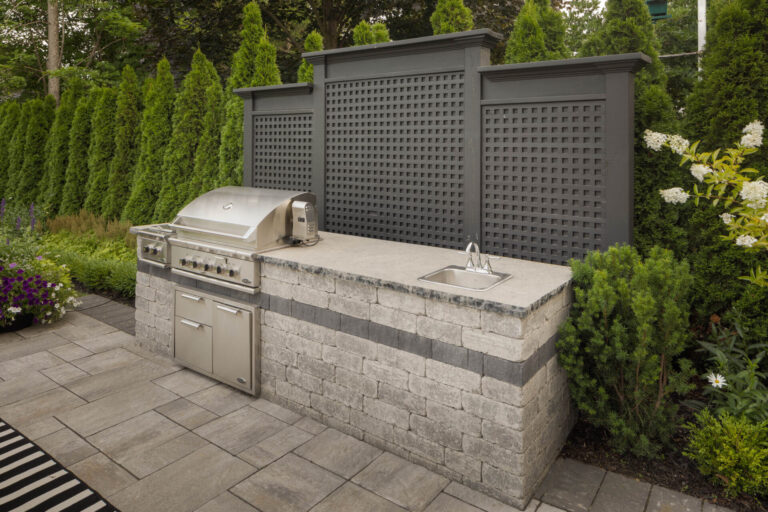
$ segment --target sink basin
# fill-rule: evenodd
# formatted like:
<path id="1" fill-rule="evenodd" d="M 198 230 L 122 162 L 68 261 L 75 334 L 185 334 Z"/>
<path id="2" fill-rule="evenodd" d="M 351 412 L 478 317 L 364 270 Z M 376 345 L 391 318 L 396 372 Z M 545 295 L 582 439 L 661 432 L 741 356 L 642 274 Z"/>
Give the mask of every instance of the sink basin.
<path id="1" fill-rule="evenodd" d="M 419 278 L 420 281 L 446 285 L 469 290 L 480 291 L 485 291 L 492 288 L 511 277 L 510 274 L 496 272 L 490 273 L 484 273 L 466 270 L 465 267 L 455 266 L 448 266 Z"/>

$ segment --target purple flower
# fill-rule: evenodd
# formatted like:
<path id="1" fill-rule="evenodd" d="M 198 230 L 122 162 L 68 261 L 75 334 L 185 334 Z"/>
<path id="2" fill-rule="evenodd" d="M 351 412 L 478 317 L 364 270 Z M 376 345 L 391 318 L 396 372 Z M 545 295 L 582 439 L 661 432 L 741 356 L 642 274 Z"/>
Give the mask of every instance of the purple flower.
<path id="1" fill-rule="evenodd" d="M 40 255 L 39 255 L 37 256 L 36 257 L 37 260 L 41 260 L 44 258 Z"/>
<path id="2" fill-rule="evenodd" d="M 18 265 L 15 263 L 10 263 L 9 268 L 10 269 L 12 269 L 16 267 Z"/>
<path id="3" fill-rule="evenodd" d="M 16 221 L 16 230 L 20 230 L 21 228 L 21 217 L 19 216 L 17 216 Z"/>

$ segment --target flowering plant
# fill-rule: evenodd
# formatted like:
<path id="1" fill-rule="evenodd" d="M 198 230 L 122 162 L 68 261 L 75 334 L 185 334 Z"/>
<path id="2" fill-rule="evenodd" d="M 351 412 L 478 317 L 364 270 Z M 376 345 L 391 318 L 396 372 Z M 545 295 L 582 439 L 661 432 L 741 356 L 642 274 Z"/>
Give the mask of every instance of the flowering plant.
<path id="1" fill-rule="evenodd" d="M 50 323 L 62 317 L 66 312 L 66 306 L 76 304 L 75 292 L 68 279 L 64 278 L 63 282 L 53 282 L 46 279 L 34 268 L 24 268 L 14 262 L 0 262 L 0 326 L 6 326 L 13 322 L 18 315 L 31 315 L 34 323 Z M 40 267 L 49 266 L 49 262 L 43 263 L 42 257 Z"/>
<path id="2" fill-rule="evenodd" d="M 692 196 L 697 206 L 701 199 L 710 200 L 714 206 L 721 202 L 725 211 L 720 216 L 729 233 L 723 237 L 742 247 L 768 250 L 768 184 L 761 177 L 754 179 L 749 178 L 760 173 L 755 168 L 743 167 L 746 157 L 757 152 L 762 143 L 764 127 L 760 121 L 753 121 L 744 128 L 741 140 L 734 147 L 707 152 L 698 152 L 699 141 L 693 144 L 678 135 L 669 135 L 646 130 L 644 137 L 646 145 L 653 151 L 659 151 L 665 147 L 682 156 L 681 166 L 690 163 L 690 173 L 699 183 L 695 183 L 691 192 L 678 187 L 659 191 L 665 202 L 683 204 Z M 761 286 L 768 286 L 768 273 L 758 266 L 750 275 L 742 278 Z"/>

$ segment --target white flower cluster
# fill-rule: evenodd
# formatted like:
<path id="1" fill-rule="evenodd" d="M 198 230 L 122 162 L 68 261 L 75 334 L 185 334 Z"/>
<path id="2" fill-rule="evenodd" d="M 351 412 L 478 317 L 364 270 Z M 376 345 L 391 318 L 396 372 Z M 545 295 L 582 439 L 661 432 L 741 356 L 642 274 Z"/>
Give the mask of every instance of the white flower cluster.
<path id="1" fill-rule="evenodd" d="M 746 148 L 756 148 L 761 146 L 762 142 L 764 127 L 760 121 L 755 120 L 747 125 L 743 130 L 744 135 L 741 137 L 740 145 Z"/>
<path id="2" fill-rule="evenodd" d="M 645 143 L 651 150 L 655 151 L 659 151 L 667 140 L 668 136 L 664 133 L 654 132 L 650 130 L 646 129 L 644 133 L 644 137 Z"/>
<path id="3" fill-rule="evenodd" d="M 765 223 L 768 224 L 768 212 L 760 217 L 760 220 Z"/>
<path id="4" fill-rule="evenodd" d="M 689 141 L 681 136 L 677 135 L 673 135 L 668 137 L 668 145 L 672 151 L 679 155 L 683 155 L 690 145 Z"/>
<path id="5" fill-rule="evenodd" d="M 701 183 L 706 175 L 712 172 L 712 169 L 702 164 L 693 164 L 690 170 L 691 174 Z"/>
<path id="6" fill-rule="evenodd" d="M 744 183 L 740 192 L 740 196 L 746 203 L 748 207 L 756 209 L 761 209 L 766 207 L 766 198 L 768 198 L 768 183 L 758 180 L 760 181 L 746 182 Z"/>
<path id="7" fill-rule="evenodd" d="M 665 202 L 670 203 L 679 203 L 681 204 L 686 202 L 689 196 L 683 189 L 679 187 L 664 190 L 660 190 L 660 193 Z"/>
<path id="8" fill-rule="evenodd" d="M 19 307 L 13 307 L 13 306 L 9 308 L 8 311 L 13 314 L 17 314 L 21 312 L 23 310 Z"/>
<path id="9" fill-rule="evenodd" d="M 741 235 L 736 238 L 735 242 L 737 246 L 752 247 L 757 241 L 757 239 L 749 235 Z"/>
<path id="10" fill-rule="evenodd" d="M 728 213 L 724 213 L 720 215 L 720 216 L 723 221 L 726 225 L 728 225 L 732 223 L 735 217 L 732 214 Z"/>

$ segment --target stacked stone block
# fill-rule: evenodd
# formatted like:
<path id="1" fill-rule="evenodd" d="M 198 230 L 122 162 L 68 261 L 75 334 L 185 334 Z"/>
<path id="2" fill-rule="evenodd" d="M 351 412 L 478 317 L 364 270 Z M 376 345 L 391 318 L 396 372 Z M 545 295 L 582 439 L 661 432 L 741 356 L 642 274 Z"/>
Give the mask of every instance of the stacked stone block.
<path id="1" fill-rule="evenodd" d="M 138 271 L 136 276 L 135 319 L 136 340 L 139 345 L 150 350 L 172 356 L 173 352 L 173 321 L 174 283 L 168 279 L 146 272 Z"/>

